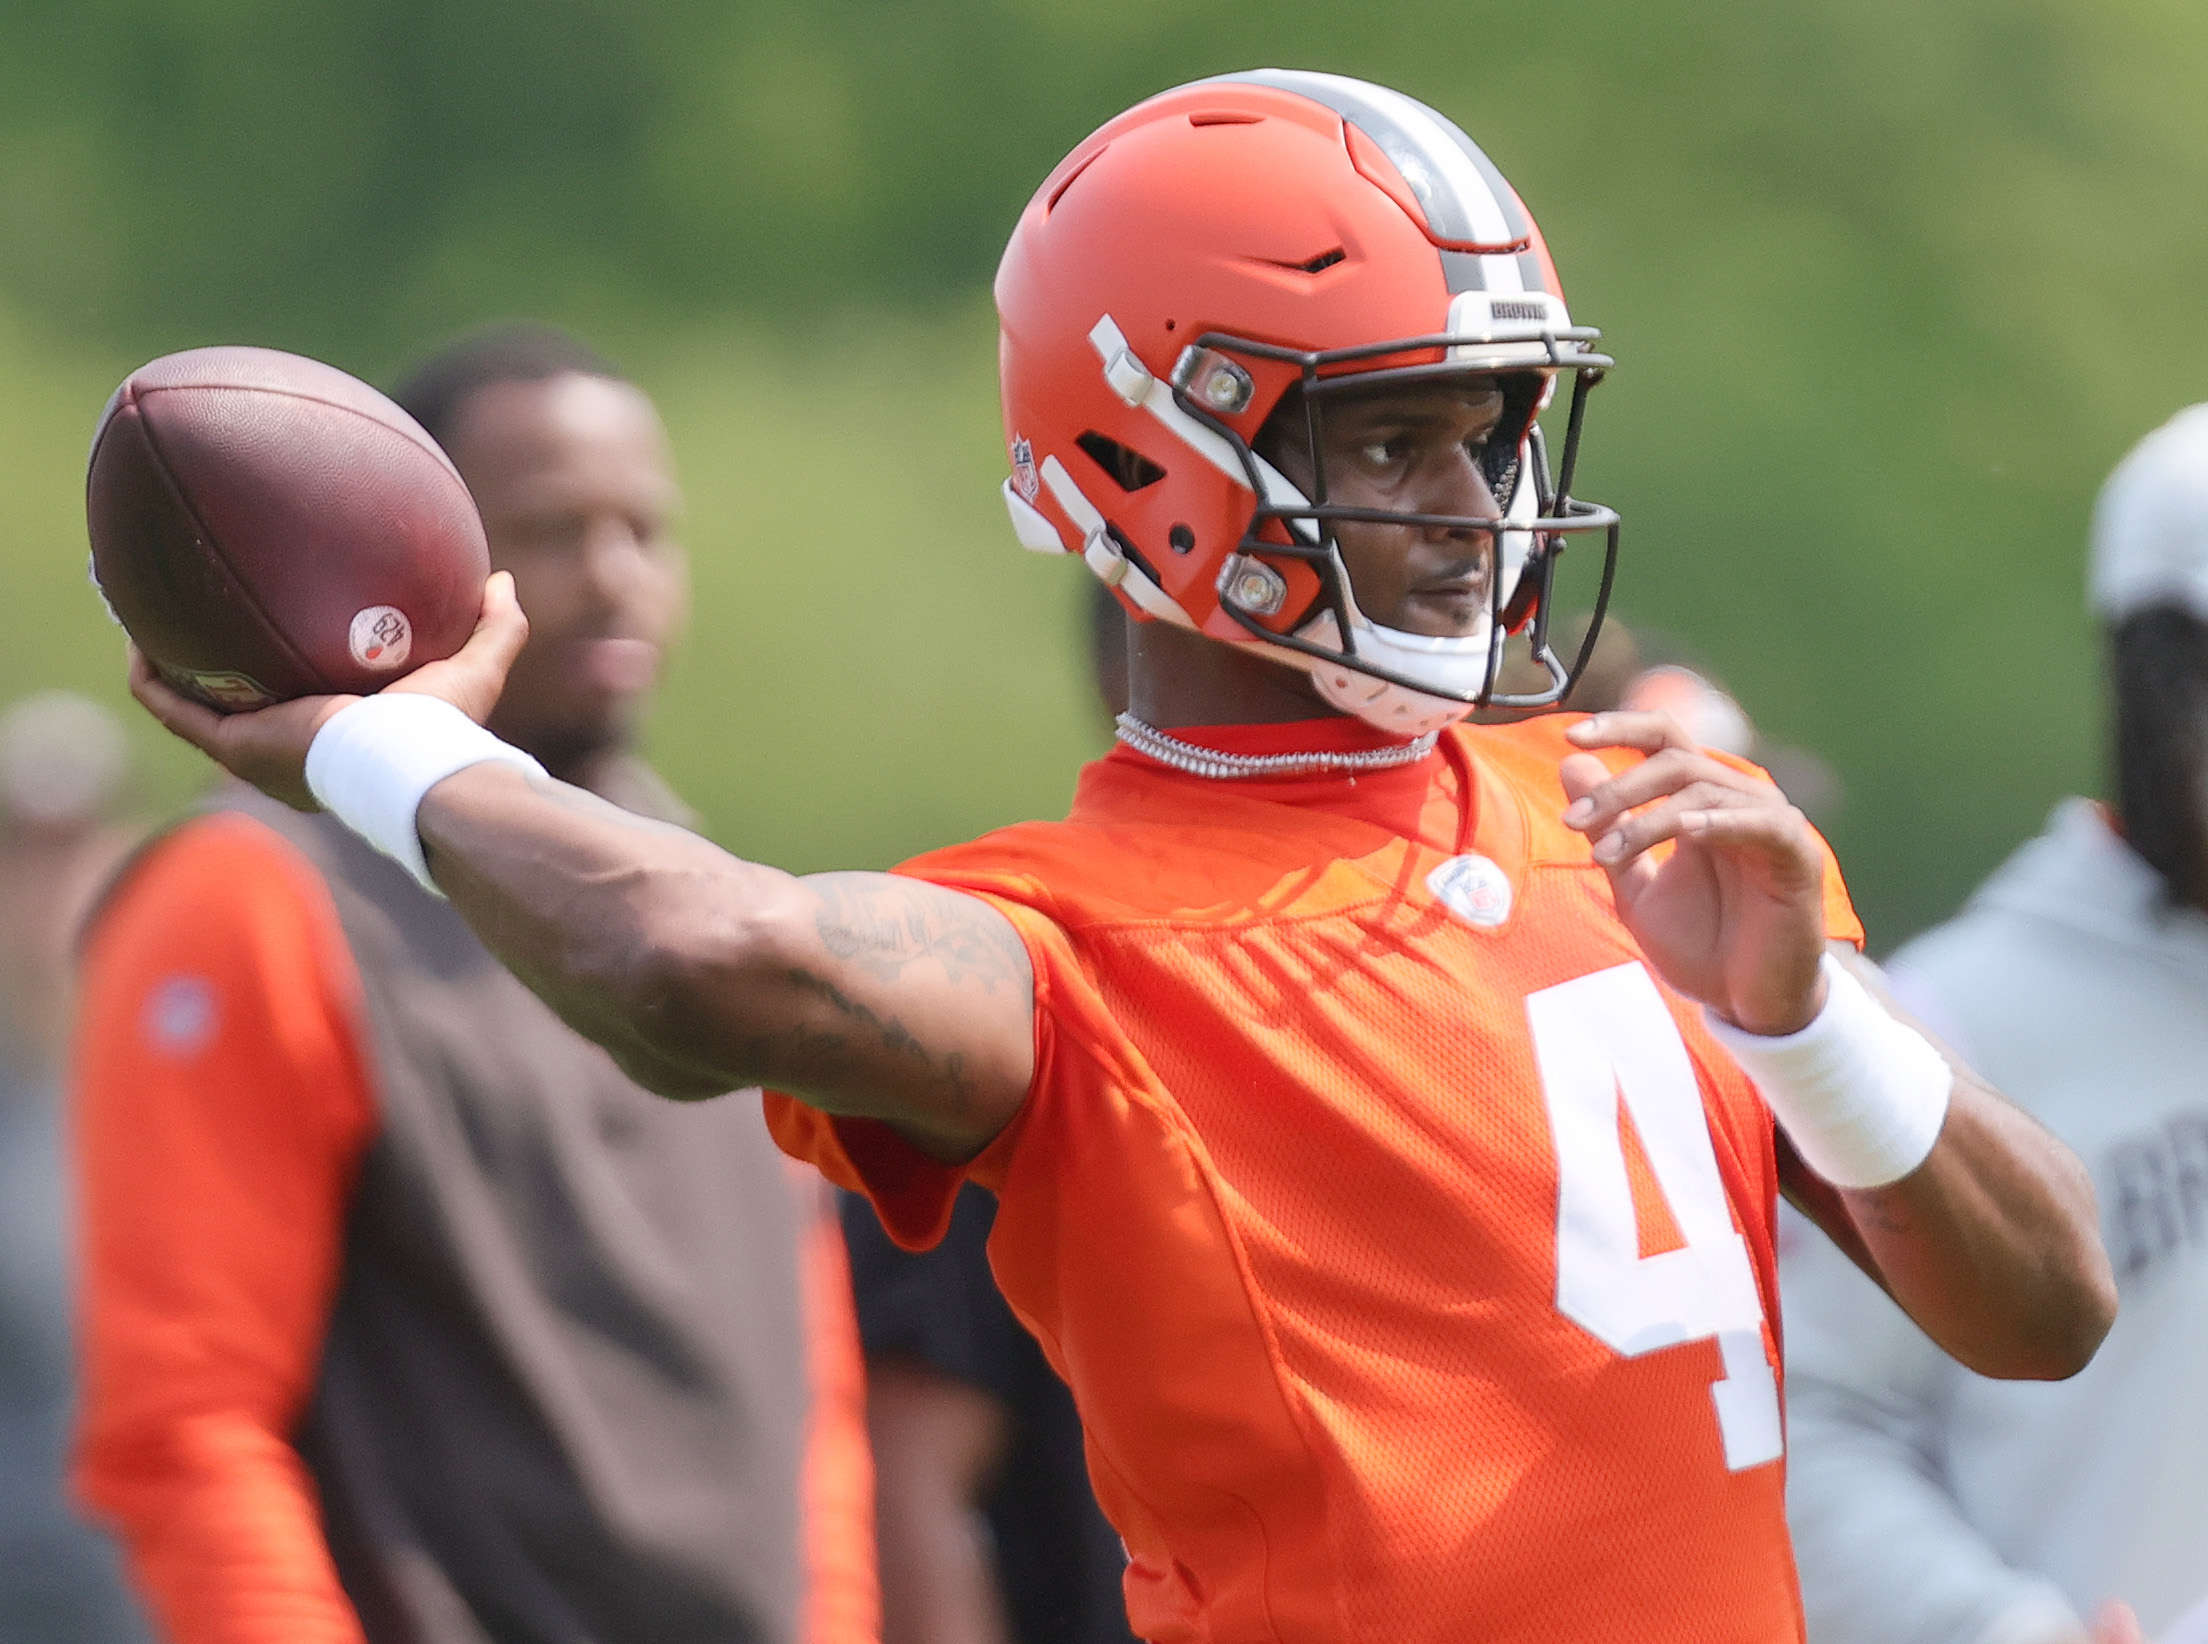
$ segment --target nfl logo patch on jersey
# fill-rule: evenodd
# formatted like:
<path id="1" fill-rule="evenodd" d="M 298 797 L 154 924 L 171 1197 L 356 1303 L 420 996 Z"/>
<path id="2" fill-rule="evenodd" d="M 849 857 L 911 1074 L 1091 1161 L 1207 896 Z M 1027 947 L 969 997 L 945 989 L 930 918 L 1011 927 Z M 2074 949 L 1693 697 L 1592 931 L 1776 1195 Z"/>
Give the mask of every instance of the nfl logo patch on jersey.
<path id="1" fill-rule="evenodd" d="M 1480 928 L 1493 928 L 1505 923 L 1511 912 L 1513 893 L 1509 878 L 1495 862 L 1483 855 L 1471 853 L 1450 858 L 1437 866 L 1427 875 L 1426 884 L 1431 894 L 1467 923 Z"/>
<path id="2" fill-rule="evenodd" d="M 1033 504 L 1040 490 L 1040 483 L 1031 443 L 1026 437 L 1015 437 L 1011 445 L 1012 468 L 1012 481 L 1015 489 L 1024 501 Z"/>

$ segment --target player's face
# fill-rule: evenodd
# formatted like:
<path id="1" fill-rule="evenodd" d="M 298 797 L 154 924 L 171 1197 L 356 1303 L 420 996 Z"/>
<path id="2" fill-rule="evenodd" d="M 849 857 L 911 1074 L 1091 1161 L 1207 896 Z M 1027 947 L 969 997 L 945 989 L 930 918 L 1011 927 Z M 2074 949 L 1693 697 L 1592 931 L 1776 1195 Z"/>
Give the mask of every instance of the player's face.
<path id="1" fill-rule="evenodd" d="M 1505 413 L 1504 395 L 1485 379 L 1403 385 L 1329 396 L 1323 403 L 1319 445 L 1329 503 L 1402 512 L 1493 519 L 1501 514 L 1481 466 L 1481 454 Z M 1413 526 L 1341 521 L 1333 527 L 1358 606 L 1374 623 L 1427 637 L 1461 637 L 1475 632 L 1488 609 L 1493 538 L 1483 531 L 1441 526 Z M 1273 460 L 1308 495 L 1315 478 L 1301 431 L 1280 441 Z"/>
<path id="2" fill-rule="evenodd" d="M 551 762 L 587 754 L 624 738 L 661 668 L 664 651 L 686 612 L 688 570 L 670 529 L 678 498 L 663 428 L 647 396 L 632 386 L 579 373 L 539 381 L 492 384 L 467 399 L 456 421 L 450 451 L 482 511 L 493 567 L 511 571 L 532 632 L 492 720 L 494 730 Z"/>

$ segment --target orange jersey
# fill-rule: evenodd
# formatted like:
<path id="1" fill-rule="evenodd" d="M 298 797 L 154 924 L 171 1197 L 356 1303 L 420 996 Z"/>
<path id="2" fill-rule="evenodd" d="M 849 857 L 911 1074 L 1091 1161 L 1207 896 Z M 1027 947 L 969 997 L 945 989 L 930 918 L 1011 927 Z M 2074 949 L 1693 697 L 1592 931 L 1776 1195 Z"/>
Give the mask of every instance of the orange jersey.
<path id="1" fill-rule="evenodd" d="M 1014 827 L 901 870 L 991 899 L 1021 930 L 1037 975 L 1037 1073 L 1016 1123 L 969 1168 L 1002 1199 L 991 1256 L 1005 1294 L 1076 1390 L 1099 1497 L 1129 1544 L 1132 1624 L 1158 1644 L 1795 1640 L 1802 1628 L 1784 1519 L 1773 1268 L 1775 1168 L 1771 1119 L 1746 1077 L 1642 961 L 1583 838 L 1561 826 L 1561 715 L 1513 726 L 1449 731 L 1443 753 L 1404 773 L 1279 786 L 1186 777 L 1122 751 L 1086 770 L 1069 821 Z M 768 1111 L 785 1146 L 871 1193 L 890 1228 L 912 1243 L 935 1237 L 957 1180 L 869 1121 L 832 1121 L 775 1097 Z M 1835 868 L 1827 874 L 1831 934 L 1861 940 Z"/>

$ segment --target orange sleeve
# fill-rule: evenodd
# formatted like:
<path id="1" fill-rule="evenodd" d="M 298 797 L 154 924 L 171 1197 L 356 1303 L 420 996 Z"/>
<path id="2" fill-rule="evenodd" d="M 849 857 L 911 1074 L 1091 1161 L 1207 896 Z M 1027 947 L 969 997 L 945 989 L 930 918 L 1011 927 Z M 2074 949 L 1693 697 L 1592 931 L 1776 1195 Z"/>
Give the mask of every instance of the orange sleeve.
<path id="1" fill-rule="evenodd" d="M 73 1471 L 79 1498 L 120 1532 L 135 1582 L 175 1644 L 360 1644 L 364 1636 L 327 1553 L 313 1484 L 289 1439 L 311 1394 L 340 1267 L 343 1224 L 353 1173 L 376 1123 L 363 1061 L 357 975 L 324 883 L 287 842 L 243 816 L 217 816 L 189 823 L 138 863 L 97 919 L 87 944 L 72 1099 L 80 1224 L 83 1386 Z"/>
<path id="2" fill-rule="evenodd" d="M 763 1091 L 764 1112 L 772 1138 L 788 1157 L 814 1166 L 830 1182 L 867 1197 L 893 1240 L 905 1249 L 927 1249 L 939 1242 L 948 1228 L 952 1206 L 966 1173 L 961 1167 L 943 1165 L 920 1153 L 881 1120 L 832 1116 L 783 1093 Z"/>
<path id="3" fill-rule="evenodd" d="M 1828 939 L 1849 943 L 1860 951 L 1865 946 L 1866 932 L 1854 908 L 1835 855 L 1820 833 L 1819 842 L 1825 853 L 1824 904 Z"/>
<path id="4" fill-rule="evenodd" d="M 865 1416 L 865 1375 L 847 1255 L 831 1192 L 809 1171 L 800 1186 L 808 1209 L 801 1260 L 807 1334 L 807 1366 L 811 1391 L 800 1507 L 807 1576 L 803 1644 L 879 1644 L 881 1617 L 876 1558 L 874 1469 Z"/>
<path id="5" fill-rule="evenodd" d="M 828 1115 L 781 1092 L 763 1091 L 764 1112 L 771 1136 L 787 1156 L 812 1165 L 832 1183 L 867 1197 L 891 1240 L 906 1250 L 932 1249 L 947 1232 L 958 1191 L 969 1178 L 993 1188 L 1020 1130 L 1026 1109 L 974 1159 L 963 1165 L 946 1165 L 924 1155 L 883 1120 Z M 1078 965 L 1065 932 L 1055 921 L 1023 904 L 964 883 L 944 880 L 951 887 L 979 897 L 1010 919 L 1028 951 L 1034 986 L 1035 1075 L 1028 1097 L 1046 1084 L 1053 1040 L 1052 1002 L 1056 978 L 1063 968 Z"/>

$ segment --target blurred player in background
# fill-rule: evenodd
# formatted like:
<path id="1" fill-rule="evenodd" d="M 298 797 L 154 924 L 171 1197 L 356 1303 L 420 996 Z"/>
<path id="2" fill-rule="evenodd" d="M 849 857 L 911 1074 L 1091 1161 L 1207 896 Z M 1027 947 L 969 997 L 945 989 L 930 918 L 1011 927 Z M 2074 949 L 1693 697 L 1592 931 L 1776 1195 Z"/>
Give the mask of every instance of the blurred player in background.
<path id="1" fill-rule="evenodd" d="M 923 1253 L 898 1249 L 861 1196 L 846 1195 L 844 1221 L 868 1371 L 868 1409 L 876 1472 L 884 1644 L 1130 1644 L 1122 1592 L 1126 1552 L 1095 1501 L 1084 1465 L 1082 1429 L 1071 1394 L 998 1292 L 986 1253 L 996 1202 L 983 1188 L 963 1187 L 942 1242 Z M 1108 722 L 1127 707 L 1127 619 L 1110 590 L 1095 584 L 1085 612 L 1092 674 Z"/>
<path id="2" fill-rule="evenodd" d="M 74 985 L 73 946 L 95 895 L 138 838 L 136 830 L 118 820 L 130 761 L 122 729 L 107 710 L 74 692 L 48 691 L 21 699 L 0 712 L 0 917 L 9 936 L 0 946 L 0 1065 L 20 1078 L 49 1077 L 60 1064 L 68 1033 Z"/>
<path id="3" fill-rule="evenodd" d="M 1027 547 L 1076 554 L 1137 613 L 1119 747 L 1085 771 L 1067 822 L 1023 824 L 882 873 L 792 877 L 627 816 L 553 780 L 479 726 L 524 627 L 496 577 L 471 646 L 368 699 L 311 698 L 224 719 L 165 690 L 138 659 L 133 688 L 165 724 L 286 798 L 363 794 L 347 823 L 442 891 L 522 976 L 657 1090 L 686 1097 L 762 1082 L 779 1140 L 870 1200 L 902 1243 L 939 1239 L 969 1177 L 999 1193 L 991 1256 L 1007 1299 L 1076 1391 L 1098 1496 L 1128 1543 L 1130 1624 L 1164 1644 L 1770 1643 L 1801 1631 L 1783 1504 L 1771 1212 L 1781 1180 L 1952 1351 L 1992 1375 L 2065 1377 L 2089 1359 L 2114 1305 L 2083 1173 L 2057 1142 L 1880 1004 L 1838 874 L 1816 833 L 1757 770 L 1696 748 L 1663 716 L 1625 713 L 1467 728 L 1512 630 L 1540 639 L 1563 541 L 1600 555 L 1612 515 L 1571 495 L 1586 390 L 1609 364 L 1572 323 L 1534 225 L 1485 156 L 1444 117 L 1392 91 L 1334 76 L 1265 69 L 1154 97 L 1079 144 L 1025 210 L 997 278 L 1012 525 Z M 1534 422 L 1554 389 L 1560 445 L 1552 471 Z M 846 597 L 830 542 L 812 544 L 826 597 Z M 1569 670 L 1547 650 L 1550 700 Z"/>
<path id="4" fill-rule="evenodd" d="M 987 1191 L 969 1184 L 960 1194 L 942 1242 L 924 1253 L 898 1250 L 861 1196 L 848 1195 L 844 1217 L 867 1364 L 869 1425 L 877 1474 L 878 1540 L 883 1602 L 883 1644 L 1131 1644 L 1122 1592 L 1127 1554 L 1095 1501 L 1084 1464 L 1082 1429 L 1072 1395 L 998 1292 L 985 1252 L 997 1209 Z"/>
<path id="5" fill-rule="evenodd" d="M 2104 1599 L 2129 1598 L 2150 1634 L 2161 1637 L 2208 1596 L 2208 1194 L 2208 536 L 2208 405 L 2183 411 L 2129 454 L 2103 490 L 2094 519 L 2090 604 L 2105 628 L 2113 695 L 2113 810 L 2076 797 L 1983 885 L 1957 919 L 1910 944 L 1894 960 L 1895 985 L 1909 1004 L 2080 1154 L 2091 1167 L 2124 1306 L 2095 1364 L 2062 1386 L 1992 1383 L 1949 1361 L 1878 1291 L 1812 1240 L 1790 1246 L 1783 1265 L 1794 1464 L 1789 1489 L 1813 1644 L 2073 1644 Z M 2208 1639 L 2208 1612 L 2185 1636 Z"/>
<path id="6" fill-rule="evenodd" d="M 825 1188 L 786 1169 L 751 1104 L 675 1108 L 638 1089 L 499 967 L 450 908 L 326 817 L 304 817 L 240 788 L 154 846 L 109 898 L 89 942 L 77 1096 L 86 1221 L 87 1398 L 80 1440 L 80 1491 L 124 1534 L 136 1578 L 178 1644 L 481 1644 L 865 1644 L 875 1636 L 870 1497 L 857 1351 L 840 1243 Z M 502 732 L 582 789 L 664 826 L 689 814 L 632 749 L 637 720 L 686 605 L 686 564 L 670 530 L 676 483 L 652 404 L 596 354 L 556 331 L 516 326 L 467 338 L 421 367 L 395 395 L 452 454 L 535 626 L 498 710 Z"/>
<path id="7" fill-rule="evenodd" d="M 108 712 L 83 697 L 56 690 L 21 699 L 0 713 L 0 1641 L 126 1644 L 146 1636 L 106 1538 L 75 1519 L 65 1502 L 64 1460 L 71 1393 L 68 1220 L 59 1118 L 62 1046 L 66 1042 L 76 933 L 96 892 L 128 850 L 135 834 L 115 821 L 129 768 L 123 731 Z"/>

